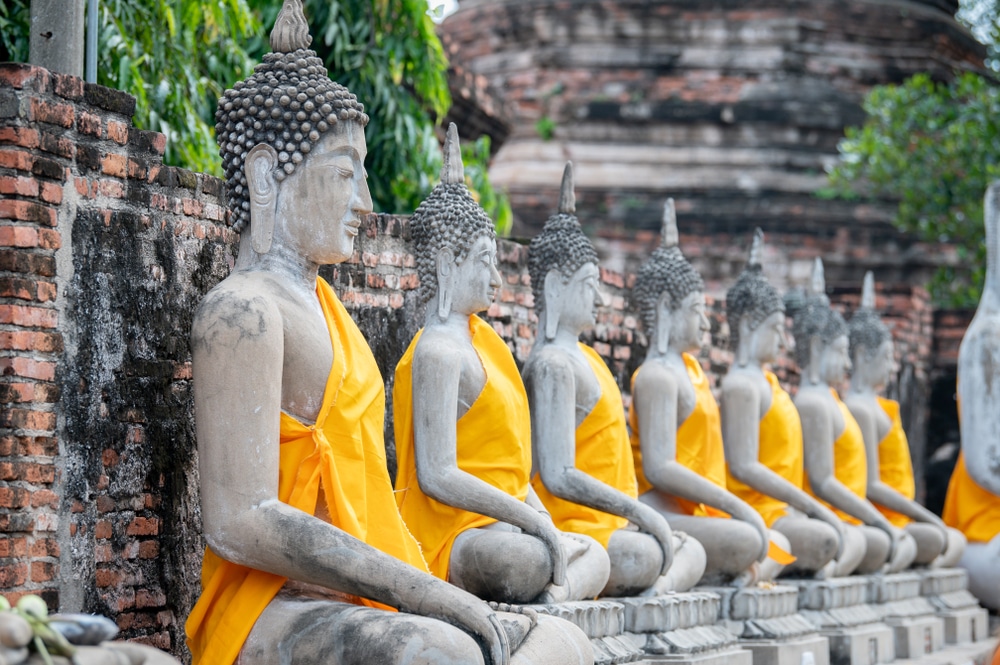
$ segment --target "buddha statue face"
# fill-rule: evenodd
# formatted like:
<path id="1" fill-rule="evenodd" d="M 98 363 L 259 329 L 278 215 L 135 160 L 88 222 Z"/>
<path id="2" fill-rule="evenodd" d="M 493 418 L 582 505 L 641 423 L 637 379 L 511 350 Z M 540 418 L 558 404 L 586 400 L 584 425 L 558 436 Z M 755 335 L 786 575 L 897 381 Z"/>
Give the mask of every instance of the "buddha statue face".
<path id="1" fill-rule="evenodd" d="M 338 122 L 323 135 L 295 170 L 279 181 L 274 175 L 280 167 L 277 151 L 268 144 L 257 144 L 246 157 L 246 171 L 252 224 L 250 230 L 256 248 L 269 249 L 272 237 L 277 237 L 279 246 L 320 265 L 345 261 L 352 255 L 354 243 L 364 216 L 371 212 L 372 204 L 363 164 L 366 153 L 364 128 L 354 121 Z"/>
<path id="2" fill-rule="evenodd" d="M 867 388 L 877 392 L 885 387 L 896 370 L 892 335 L 875 310 L 876 302 L 874 275 L 870 271 L 865 275 L 860 306 L 853 316 L 849 324 L 850 355 L 854 365 L 852 384 L 854 388 Z"/>
<path id="3" fill-rule="evenodd" d="M 501 285 L 501 277 L 496 266 L 497 249 L 495 239 L 487 235 L 481 235 L 472 244 L 462 258 L 455 259 L 451 252 L 443 252 L 439 259 L 443 262 L 451 261 L 454 265 L 439 275 L 439 286 L 450 290 L 451 307 L 453 311 L 466 315 L 471 315 L 488 309 Z"/>
<path id="4" fill-rule="evenodd" d="M 751 329 L 746 319 L 741 320 L 739 325 L 742 326 L 741 337 L 746 337 L 747 341 L 749 358 L 759 365 L 772 363 L 777 359 L 781 351 L 789 347 L 789 342 L 785 327 L 785 316 L 784 311 L 775 311 L 768 316 L 755 328 Z"/>
<path id="5" fill-rule="evenodd" d="M 706 312 L 706 304 L 703 292 L 695 291 L 686 295 L 680 302 L 679 307 L 670 312 L 670 324 L 669 343 L 670 347 L 678 352 L 695 352 L 702 348 L 706 334 L 710 329 L 710 324 Z"/>
<path id="6" fill-rule="evenodd" d="M 849 354 L 849 344 L 847 335 L 840 335 L 831 342 L 827 344 L 820 342 L 821 350 L 819 356 L 819 377 L 825 383 L 831 386 L 837 386 L 844 382 L 852 366 Z"/>
<path id="7" fill-rule="evenodd" d="M 560 297 L 545 299 L 551 314 L 557 314 L 560 324 L 579 334 L 593 327 L 596 322 L 597 306 L 604 303 L 598 287 L 600 274 L 598 267 L 595 263 L 586 263 L 574 272 L 562 285 Z M 559 273 L 549 273 L 557 277 Z"/>
<path id="8" fill-rule="evenodd" d="M 883 390 L 897 369 L 895 359 L 894 344 L 891 338 L 885 340 L 873 351 L 863 348 L 857 349 L 853 364 L 854 369 L 851 380 L 859 385 L 868 387 L 877 392 Z"/>

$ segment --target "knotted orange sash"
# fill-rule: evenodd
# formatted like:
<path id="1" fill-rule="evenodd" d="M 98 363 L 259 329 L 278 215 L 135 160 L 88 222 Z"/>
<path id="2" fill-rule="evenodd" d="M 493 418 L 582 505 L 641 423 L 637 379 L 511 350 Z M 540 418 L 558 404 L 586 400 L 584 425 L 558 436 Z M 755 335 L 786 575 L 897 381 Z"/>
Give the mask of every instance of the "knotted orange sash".
<path id="1" fill-rule="evenodd" d="M 575 468 L 634 498 L 638 496 L 634 463 L 631 453 L 621 394 L 614 377 L 601 357 L 589 346 L 578 344 L 599 383 L 601 395 L 594 407 L 575 430 L 576 449 Z M 566 501 L 551 494 L 543 484 L 540 475 L 536 474 L 532 480 L 532 485 L 551 516 L 556 527 L 564 531 L 586 534 L 595 538 L 606 548 L 611 535 L 628 524 L 628 519 L 586 506 Z"/>
<path id="2" fill-rule="evenodd" d="M 476 316 L 470 316 L 469 325 L 472 342 L 486 374 L 485 386 L 470 408 L 456 423 L 456 460 L 459 468 L 521 501 L 527 497 L 531 464 L 531 435 L 527 396 L 514 359 L 506 344 L 488 323 Z M 452 545 L 459 534 L 467 530 L 492 524 L 495 519 L 438 502 L 422 492 L 417 477 L 414 450 L 412 365 L 414 352 L 421 337 L 422 330 L 413 340 L 397 366 L 393 391 L 394 425 L 397 454 L 396 500 L 404 520 L 422 547 L 432 574 L 447 580 Z"/>
<path id="3" fill-rule="evenodd" d="M 831 393 L 841 412 L 844 420 L 844 430 L 834 443 L 834 477 L 862 500 L 866 498 L 867 484 L 867 459 L 863 436 L 860 427 L 848 408 L 840 399 L 836 391 L 831 388 Z M 842 519 L 850 524 L 861 525 L 860 520 L 836 508 L 816 497 L 820 502 L 829 507 Z M 806 477 L 806 490 L 815 497 Z"/>
<path id="4" fill-rule="evenodd" d="M 879 475 L 881 481 L 910 500 L 915 499 L 915 484 L 909 447 L 906 435 L 901 422 L 899 402 L 877 396 L 878 403 L 891 420 L 891 428 L 879 444 L 878 451 Z M 891 523 L 898 527 L 903 527 L 913 521 L 907 516 L 876 504 L 875 505 Z"/>
<path id="5" fill-rule="evenodd" d="M 770 385 L 772 394 L 771 405 L 759 424 L 758 461 L 799 489 L 803 486 L 804 471 L 802 429 L 798 412 L 790 396 L 781 386 L 776 376 L 771 371 L 765 371 L 764 375 Z M 787 503 L 761 493 L 732 476 L 727 466 L 727 486 L 730 491 L 756 509 L 769 527 L 786 514 Z"/>
<path id="6" fill-rule="evenodd" d="M 427 570 L 417 543 L 409 533 L 396 508 L 387 471 L 383 439 L 384 403 L 383 380 L 366 341 L 329 285 L 323 279 L 317 279 L 317 295 L 329 328 L 333 352 L 333 363 L 315 426 L 306 426 L 282 411 L 280 418 L 280 459 L 278 500 L 309 514 L 315 514 L 319 491 L 322 486 L 332 524 L 360 540 L 422 570 Z M 288 580 L 284 577 L 227 562 L 206 547 L 202 572 L 202 592 L 185 625 L 194 665 L 229 665 L 234 662 L 258 617 Z M 385 607 L 371 601 L 356 598 L 358 604 Z"/>

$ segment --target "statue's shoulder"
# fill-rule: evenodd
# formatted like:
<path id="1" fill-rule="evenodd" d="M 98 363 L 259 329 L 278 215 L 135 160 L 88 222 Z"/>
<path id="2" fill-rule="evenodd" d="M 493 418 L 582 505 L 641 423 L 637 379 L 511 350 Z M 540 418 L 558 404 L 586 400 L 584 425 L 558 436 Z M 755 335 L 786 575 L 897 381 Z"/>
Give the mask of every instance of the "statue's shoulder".
<path id="1" fill-rule="evenodd" d="M 756 376 L 753 373 L 734 366 L 722 378 L 720 386 L 723 394 L 731 394 L 735 395 L 752 393 L 757 394 L 761 392 L 761 379 L 765 388 L 769 386 L 761 374 Z"/>
<path id="2" fill-rule="evenodd" d="M 682 376 L 686 376 L 685 371 L 682 367 L 677 367 L 660 359 L 647 358 L 642 364 L 635 376 L 634 384 L 636 391 L 645 388 L 652 390 L 668 390 L 676 391 L 681 382 Z"/>
<path id="3" fill-rule="evenodd" d="M 800 387 L 794 399 L 794 403 L 797 408 L 802 414 L 815 415 L 824 415 L 828 413 L 831 405 L 833 404 L 832 398 L 827 389 L 822 388 L 804 387 Z"/>
<path id="4" fill-rule="evenodd" d="M 196 310 L 192 327 L 192 341 L 195 346 L 216 339 L 228 339 L 235 335 L 241 340 L 249 340 L 266 338 L 274 334 L 282 334 L 282 316 L 279 304 L 280 294 L 271 280 L 254 273 L 234 273 L 214 287 L 203 299 Z"/>

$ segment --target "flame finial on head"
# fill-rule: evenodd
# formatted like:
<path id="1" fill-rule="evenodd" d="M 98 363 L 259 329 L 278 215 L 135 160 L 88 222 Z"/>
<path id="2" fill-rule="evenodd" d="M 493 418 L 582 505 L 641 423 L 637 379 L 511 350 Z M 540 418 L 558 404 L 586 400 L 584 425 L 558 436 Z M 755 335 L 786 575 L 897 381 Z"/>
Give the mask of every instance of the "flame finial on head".
<path id="1" fill-rule="evenodd" d="M 455 123 L 450 123 L 447 131 L 444 149 L 444 158 L 440 178 L 443 184 L 465 183 L 464 168 L 461 153 L 461 149 L 457 127 Z"/>
<path id="2" fill-rule="evenodd" d="M 668 198 L 664 205 L 661 232 L 661 247 L 666 248 L 676 247 L 679 243 L 679 236 L 676 217 L 675 207 L 673 198 Z"/>
<path id="3" fill-rule="evenodd" d="M 567 161 L 565 166 L 561 185 L 558 212 L 571 215 L 575 214 L 576 204 L 574 186 L 574 175 L 572 161 Z"/>
<path id="4" fill-rule="evenodd" d="M 876 299 L 874 275 L 872 271 L 867 271 L 864 278 L 860 304 L 860 308 L 865 309 L 874 310 L 876 305 Z"/>
<path id="5" fill-rule="evenodd" d="M 304 13 L 302 0 L 285 0 L 278 15 L 273 29 L 270 36 L 270 43 L 272 51 L 276 53 L 290 53 L 300 49 L 307 49 L 311 43 L 312 39 Z"/>
<path id="6" fill-rule="evenodd" d="M 814 262 L 811 278 L 809 294 L 816 296 L 826 296 L 826 291 L 824 268 L 823 263 L 821 258 L 817 257 Z"/>
<path id="7" fill-rule="evenodd" d="M 762 265 L 762 261 L 764 238 L 764 233 L 758 226 L 754 232 L 751 246 L 747 263 L 748 268 L 758 267 Z"/>

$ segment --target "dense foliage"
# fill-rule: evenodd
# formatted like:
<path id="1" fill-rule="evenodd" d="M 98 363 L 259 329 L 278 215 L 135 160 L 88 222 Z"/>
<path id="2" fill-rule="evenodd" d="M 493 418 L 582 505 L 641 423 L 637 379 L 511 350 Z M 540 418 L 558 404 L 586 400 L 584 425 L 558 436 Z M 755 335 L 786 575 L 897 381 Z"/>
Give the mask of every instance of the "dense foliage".
<path id="1" fill-rule="evenodd" d="M 164 133 L 168 137 L 165 163 L 216 174 L 221 172 L 214 134 L 214 104 L 224 88 L 247 76 L 269 47 L 266 37 L 281 5 L 278 0 L 146 0 L 101 0 L 98 83 L 129 92 L 137 98 L 135 125 Z M 314 37 L 313 46 L 334 77 L 359 96 L 372 120 L 367 128 L 369 183 L 377 210 L 391 212 L 411 212 L 437 180 L 442 155 L 434 130 L 451 105 L 447 79 L 447 60 L 427 10 L 426 0 L 305 0 L 305 8 Z M 27 61 L 28 0 L 6 0 L 0 4 L 0 60 Z M 505 197 L 492 189 L 485 175 L 489 154 L 480 144 L 467 146 L 469 182 L 502 231 L 511 211 Z"/>
<path id="2" fill-rule="evenodd" d="M 986 73 L 958 73 L 950 83 L 936 82 L 923 73 L 896 85 L 877 86 L 869 92 L 863 104 L 867 119 L 862 127 L 849 128 L 839 146 L 841 159 L 830 173 L 832 187 L 821 195 L 875 197 L 899 202 L 894 224 L 926 241 L 953 243 L 960 257 L 956 265 L 940 268 L 930 286 L 937 303 L 950 306 L 976 306 L 981 291 L 985 267 L 983 198 L 987 185 L 1000 176 L 1000 90 L 995 79 Z M 965 3 L 958 17 L 967 21 L 977 36 L 994 46 L 997 42 L 1000 3 L 995 0 L 971 0 Z M 995 46 L 989 47 L 991 67 L 997 63 Z"/>

